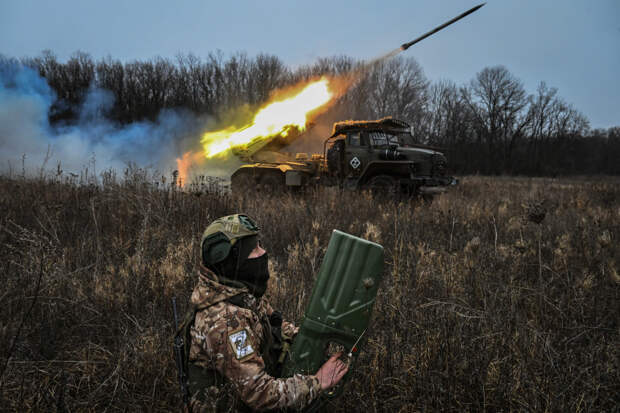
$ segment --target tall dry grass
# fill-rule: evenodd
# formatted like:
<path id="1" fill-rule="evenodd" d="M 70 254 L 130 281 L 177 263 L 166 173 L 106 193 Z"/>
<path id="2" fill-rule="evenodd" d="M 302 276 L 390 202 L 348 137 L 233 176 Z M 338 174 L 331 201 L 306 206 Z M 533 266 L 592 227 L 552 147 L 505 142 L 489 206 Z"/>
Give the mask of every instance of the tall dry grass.
<path id="1" fill-rule="evenodd" d="M 215 217 L 243 211 L 259 221 L 271 261 L 270 298 L 292 320 L 300 320 L 331 233 L 335 228 L 379 242 L 386 248 L 385 276 L 377 301 L 373 326 L 346 394 L 329 407 L 329 411 L 614 411 L 620 403 L 619 386 L 620 250 L 616 244 L 620 231 L 620 187 L 617 179 L 541 179 L 468 177 L 430 205 L 409 199 L 389 200 L 325 189 L 301 195 L 266 198 L 255 195 L 236 197 L 218 189 L 217 183 L 204 182 L 185 192 L 164 181 L 156 182 L 143 171 L 134 170 L 119 178 L 109 173 L 96 185 L 43 177 L 38 179 L 0 178 L 0 261 L 2 287 L 0 291 L 0 409 L 8 411 L 40 410 L 45 411 L 172 411 L 180 402 L 171 347 L 171 296 L 186 304 L 194 282 L 201 232 Z"/>

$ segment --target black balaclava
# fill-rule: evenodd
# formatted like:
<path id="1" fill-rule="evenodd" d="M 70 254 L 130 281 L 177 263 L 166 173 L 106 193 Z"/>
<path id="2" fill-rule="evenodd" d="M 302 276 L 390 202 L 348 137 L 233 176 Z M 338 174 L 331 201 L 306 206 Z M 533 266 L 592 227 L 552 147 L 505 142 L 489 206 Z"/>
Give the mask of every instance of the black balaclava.
<path id="1" fill-rule="evenodd" d="M 236 279 L 237 280 L 246 286 L 255 297 L 260 298 L 266 292 L 269 277 L 268 262 L 268 255 L 266 253 L 259 257 L 250 259 L 245 259 L 238 267 Z"/>
<path id="2" fill-rule="evenodd" d="M 239 287 L 243 286 L 248 288 L 251 294 L 258 298 L 262 297 L 266 290 L 269 277 L 268 262 L 268 257 L 267 253 L 257 258 L 247 258 L 251 252 L 258 244 L 258 240 L 256 236 L 251 236 L 238 240 L 231 250 L 228 257 L 224 261 L 213 266 L 209 266 L 219 277 L 221 283 L 227 285 L 235 287 Z"/>

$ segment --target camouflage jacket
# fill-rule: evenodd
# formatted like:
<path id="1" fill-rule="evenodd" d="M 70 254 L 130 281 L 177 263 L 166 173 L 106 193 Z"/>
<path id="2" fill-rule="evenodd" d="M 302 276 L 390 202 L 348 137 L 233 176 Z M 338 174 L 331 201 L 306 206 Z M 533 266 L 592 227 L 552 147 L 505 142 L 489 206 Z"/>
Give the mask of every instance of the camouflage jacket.
<path id="1" fill-rule="evenodd" d="M 236 288 L 224 285 L 217 281 L 217 275 L 202 266 L 199 275 L 199 281 L 191 296 L 191 303 L 199 308 L 205 308 L 196 313 L 193 326 L 190 331 L 191 341 L 189 355 L 189 362 L 201 367 L 206 374 L 213 374 L 224 378 L 224 385 L 213 385 L 197 391 L 204 393 L 193 395 L 191 405 L 193 411 L 233 410 L 248 407 L 253 410 L 263 410 L 293 408 L 302 409 L 311 403 L 320 393 L 320 384 L 315 376 L 296 375 L 289 378 L 274 378 L 265 372 L 265 363 L 261 355 L 265 342 L 264 329 L 261 319 L 272 314 L 274 310 L 264 298 L 256 299 L 244 288 Z M 297 328 L 292 324 L 285 321 L 281 324 L 283 333 L 293 337 L 297 332 Z M 242 297 L 243 308 L 230 302 L 232 297 Z M 222 405 L 221 400 L 227 398 L 229 392 L 236 395 L 237 400 L 228 400 Z"/>

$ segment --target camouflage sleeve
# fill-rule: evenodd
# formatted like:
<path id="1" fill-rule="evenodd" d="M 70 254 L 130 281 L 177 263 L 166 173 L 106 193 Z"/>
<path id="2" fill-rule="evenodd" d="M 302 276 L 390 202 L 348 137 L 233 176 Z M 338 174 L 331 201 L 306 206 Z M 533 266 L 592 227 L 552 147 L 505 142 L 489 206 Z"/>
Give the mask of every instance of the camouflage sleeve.
<path id="1" fill-rule="evenodd" d="M 270 316 L 274 311 L 274 310 L 268 301 L 263 297 L 262 297 L 259 304 L 259 308 L 263 311 L 264 311 L 266 315 Z"/>
<path id="2" fill-rule="evenodd" d="M 295 324 L 289 321 L 283 320 L 282 327 L 282 332 L 290 338 L 294 338 L 297 334 L 299 330 L 299 327 L 295 326 Z M 264 299 L 262 299 L 261 303 L 267 315 L 271 315 L 274 311 L 269 302 Z"/>
<path id="3" fill-rule="evenodd" d="M 255 323 L 239 307 L 227 306 L 226 312 L 218 319 L 213 327 L 207 332 L 207 339 L 213 346 L 215 358 L 215 367 L 235 388 L 240 399 L 251 408 L 255 410 L 263 410 L 287 408 L 302 408 L 308 405 L 318 396 L 321 388 L 317 377 L 311 376 L 296 375 L 289 378 L 276 379 L 265 372 L 265 363 L 259 354 L 261 331 L 260 323 Z"/>
<path id="4" fill-rule="evenodd" d="M 284 320 L 282 324 L 282 330 L 283 334 L 284 334 L 291 338 L 294 338 L 297 334 L 300 328 L 296 326 L 292 323 L 285 320 Z"/>

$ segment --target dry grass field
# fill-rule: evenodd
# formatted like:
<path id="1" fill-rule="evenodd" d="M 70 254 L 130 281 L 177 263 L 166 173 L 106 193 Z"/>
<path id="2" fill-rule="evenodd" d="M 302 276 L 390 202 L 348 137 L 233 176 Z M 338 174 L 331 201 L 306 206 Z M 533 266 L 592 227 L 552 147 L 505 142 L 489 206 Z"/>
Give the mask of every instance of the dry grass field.
<path id="1" fill-rule="evenodd" d="M 289 319 L 300 321 L 332 230 L 336 228 L 381 243 L 386 249 L 385 273 L 367 342 L 345 394 L 327 409 L 331 411 L 403 412 L 418 411 L 618 411 L 620 403 L 620 247 L 620 181 L 616 178 L 551 179 L 468 177 L 430 205 L 412 199 L 377 199 L 368 194 L 326 190 L 268 198 L 254 194 L 238 198 L 218 189 L 217 183 L 202 183 L 181 191 L 161 178 L 157 183 L 143 171 L 133 170 L 118 178 L 109 173 L 95 185 L 52 178 L 0 178 L 0 410 L 15 411 L 176 411 L 180 401 L 171 347 L 172 325 L 170 298 L 177 296 L 183 313 L 195 278 L 201 231 L 216 217 L 242 211 L 257 219 L 270 255 L 272 275 L 268 295 Z"/>

